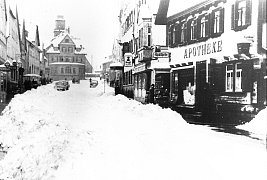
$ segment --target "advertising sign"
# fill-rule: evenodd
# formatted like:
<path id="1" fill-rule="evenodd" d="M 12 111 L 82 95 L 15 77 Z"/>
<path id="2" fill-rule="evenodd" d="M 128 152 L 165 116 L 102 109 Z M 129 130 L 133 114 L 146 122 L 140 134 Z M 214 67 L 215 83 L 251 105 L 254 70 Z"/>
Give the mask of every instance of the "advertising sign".
<path id="1" fill-rule="evenodd" d="M 132 67 L 132 54 L 130 53 L 125 53 L 124 57 L 124 61 L 125 65 L 123 66 L 128 67 Z"/>

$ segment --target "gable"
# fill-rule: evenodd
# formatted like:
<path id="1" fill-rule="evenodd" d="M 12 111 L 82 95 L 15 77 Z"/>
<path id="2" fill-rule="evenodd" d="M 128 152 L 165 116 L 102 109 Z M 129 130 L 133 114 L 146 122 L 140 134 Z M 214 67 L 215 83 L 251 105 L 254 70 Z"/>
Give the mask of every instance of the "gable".
<path id="1" fill-rule="evenodd" d="M 59 44 L 66 44 L 71 45 L 75 45 L 75 44 L 72 39 L 71 39 L 69 35 L 66 35 L 63 39 Z"/>

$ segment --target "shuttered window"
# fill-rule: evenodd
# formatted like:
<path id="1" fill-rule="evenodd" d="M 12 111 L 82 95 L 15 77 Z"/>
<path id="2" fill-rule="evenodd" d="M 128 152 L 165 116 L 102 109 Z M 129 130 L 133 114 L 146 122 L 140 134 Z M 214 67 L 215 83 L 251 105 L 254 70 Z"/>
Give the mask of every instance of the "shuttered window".
<path id="1" fill-rule="evenodd" d="M 214 37 L 220 35 L 224 32 L 224 8 L 217 8 L 219 9 L 215 9 L 211 14 L 211 25 L 210 30 L 211 28 L 211 33 L 212 37 Z"/>
<path id="2" fill-rule="evenodd" d="M 249 26 L 251 25 L 251 21 L 252 11 L 251 13 L 252 5 L 252 0 L 237 0 L 235 4 L 232 5 L 232 16 L 231 29 L 236 30 L 234 31 L 239 31 L 245 29 Z"/>

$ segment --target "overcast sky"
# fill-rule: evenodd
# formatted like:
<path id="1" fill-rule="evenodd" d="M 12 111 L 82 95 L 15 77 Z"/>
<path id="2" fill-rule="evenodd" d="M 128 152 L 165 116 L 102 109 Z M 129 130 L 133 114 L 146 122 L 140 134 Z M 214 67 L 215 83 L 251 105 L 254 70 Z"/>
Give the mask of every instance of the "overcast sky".
<path id="1" fill-rule="evenodd" d="M 55 20 L 58 15 L 63 15 L 66 21 L 66 27 L 70 27 L 70 31 L 73 36 L 80 38 L 86 50 L 88 59 L 91 63 L 91 57 L 93 57 L 93 66 L 99 68 L 100 64 L 105 61 L 105 57 L 111 55 L 113 42 L 118 34 L 119 24 L 118 26 L 119 4 L 119 0 L 76 0 L 72 1 L 68 0 L 6 0 L 15 14 L 15 10 L 16 4 L 18 9 L 20 25 L 25 18 L 26 28 L 29 32 L 30 40 L 34 40 L 35 30 L 36 25 L 39 25 L 40 41 L 42 42 L 47 46 L 53 37 L 53 31 L 55 27 Z M 202 0 L 194 0 L 186 1 L 170 0 L 170 3 L 168 15 L 178 12 L 195 4 L 204 1 Z M 157 11 L 160 0 L 148 0 L 152 2 L 151 7 Z"/>
<path id="2" fill-rule="evenodd" d="M 26 29 L 30 31 L 31 35 L 28 37 L 34 37 L 35 33 L 34 26 L 39 25 L 40 41 L 48 45 L 48 43 L 53 37 L 53 31 L 55 27 L 55 20 L 58 15 L 63 15 L 66 21 L 66 27 L 70 26 L 70 31 L 73 36 L 80 38 L 87 52 L 87 57 L 90 62 L 92 54 L 94 66 L 101 63 L 109 55 L 111 55 L 112 49 L 113 41 L 118 32 L 118 25 L 119 5 L 118 0 L 76 0 L 72 1 L 66 0 L 6 0 L 15 14 L 15 8 L 17 4 L 20 25 L 25 18 L 26 25 Z"/>

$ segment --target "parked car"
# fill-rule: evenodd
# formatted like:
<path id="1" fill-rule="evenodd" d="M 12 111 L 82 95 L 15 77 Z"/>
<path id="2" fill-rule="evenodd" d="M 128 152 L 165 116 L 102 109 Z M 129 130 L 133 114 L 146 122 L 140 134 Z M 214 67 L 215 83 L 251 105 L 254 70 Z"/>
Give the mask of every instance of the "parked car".
<path id="1" fill-rule="evenodd" d="M 92 80 L 91 78 L 90 83 L 90 88 L 94 88 L 98 85 L 98 81 L 96 80 Z"/>
<path id="2" fill-rule="evenodd" d="M 80 79 L 77 79 L 73 78 L 72 81 L 73 84 L 80 84 Z"/>
<path id="3" fill-rule="evenodd" d="M 58 90 L 65 91 L 65 90 L 69 90 L 70 84 L 69 86 L 69 82 L 65 80 L 63 80 L 55 82 L 55 84 L 54 88 Z"/>

